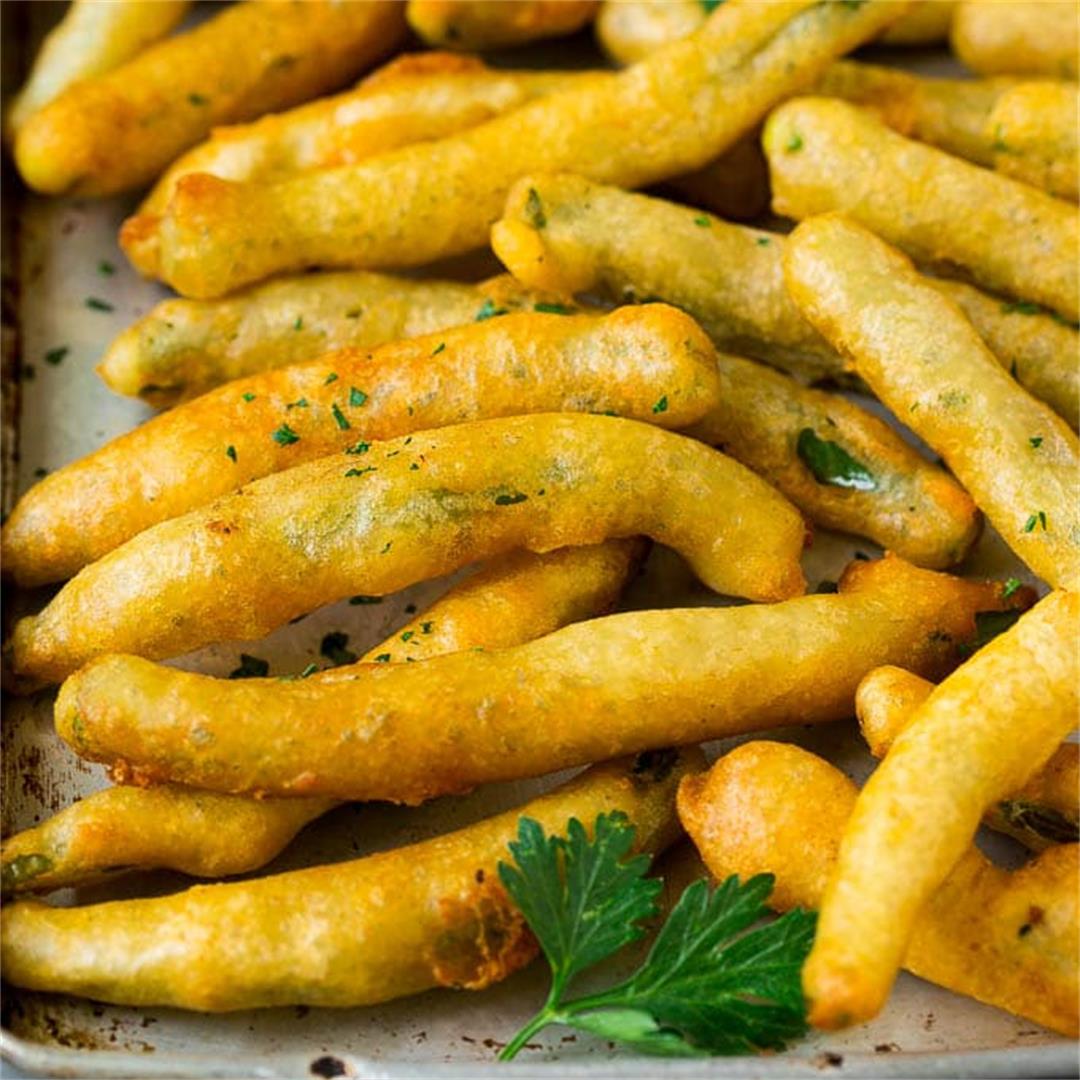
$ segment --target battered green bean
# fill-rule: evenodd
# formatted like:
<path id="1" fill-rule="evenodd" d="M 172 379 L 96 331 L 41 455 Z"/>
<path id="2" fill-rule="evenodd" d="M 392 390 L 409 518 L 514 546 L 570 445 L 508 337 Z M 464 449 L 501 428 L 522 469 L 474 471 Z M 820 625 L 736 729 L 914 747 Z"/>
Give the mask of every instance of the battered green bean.
<path id="1" fill-rule="evenodd" d="M 631 751 L 696 742 L 787 724 L 829 721 L 850 715 L 858 682 L 872 668 L 891 662 L 931 677 L 949 670 L 974 634 L 976 612 L 1026 603 L 1022 595 L 1003 600 L 1001 588 L 916 569 L 894 556 L 875 562 L 856 562 L 844 573 L 837 595 L 813 596 L 771 605 L 632 612 L 578 624 L 515 648 L 434 658 L 421 665 L 375 665 L 344 678 L 282 682 L 270 679 L 223 681 L 126 656 L 103 656 L 64 683 L 56 705 L 57 732 L 83 757 L 111 764 L 115 778 L 138 783 L 173 780 L 217 790 L 417 802 L 487 782 L 530 776 Z"/>
<path id="2" fill-rule="evenodd" d="M 463 424 L 378 443 L 359 440 L 352 449 L 262 479 L 208 506 L 146 530 L 76 576 L 38 615 L 18 622 L 9 650 L 13 672 L 30 680 L 59 680 L 102 652 L 135 651 L 154 658 L 178 655 L 214 641 L 251 640 L 318 606 L 355 593 L 382 595 L 519 547 L 537 551 L 645 534 L 680 551 L 707 585 L 719 592 L 766 601 L 800 594 L 805 586 L 799 562 L 806 531 L 801 517 L 780 494 L 744 467 L 698 442 L 636 421 L 581 414 L 542 414 Z"/>
<path id="3" fill-rule="evenodd" d="M 700 750 L 654 754 L 596 766 L 556 790 L 515 809 L 447 835 L 361 859 L 234 883 L 198 886 L 170 896 L 55 909 L 30 899 L 7 905 L 0 915 L 4 977 L 14 986 L 65 992 L 117 1003 L 165 1005 L 210 1012 L 294 1004 L 341 1007 L 373 1004 L 436 987 L 483 989 L 525 966 L 539 951 L 534 937 L 498 882 L 498 862 L 509 861 L 508 843 L 516 837 L 520 815 L 538 821 L 547 833 L 563 834 L 571 817 L 590 827 L 600 813 L 623 812 L 635 827 L 635 849 L 656 855 L 679 835 L 673 799 L 680 779 L 704 766 Z"/>
<path id="4" fill-rule="evenodd" d="M 163 867 L 202 877 L 233 875 L 258 869 L 277 855 L 305 824 L 339 804 L 328 798 L 258 800 L 167 784 L 148 788 L 112 787 L 92 794 L 37 826 L 5 839 L 0 855 L 3 892 L 41 891 L 86 884 L 124 870 Z M 487 564 L 364 655 L 358 665 L 344 665 L 309 676 L 318 679 L 346 679 L 363 663 L 416 661 L 469 648 L 503 648 L 537 638 L 573 622 L 603 614 L 613 606 L 626 579 L 639 562 L 644 544 L 637 539 L 559 550 L 543 555 L 517 551 Z"/>

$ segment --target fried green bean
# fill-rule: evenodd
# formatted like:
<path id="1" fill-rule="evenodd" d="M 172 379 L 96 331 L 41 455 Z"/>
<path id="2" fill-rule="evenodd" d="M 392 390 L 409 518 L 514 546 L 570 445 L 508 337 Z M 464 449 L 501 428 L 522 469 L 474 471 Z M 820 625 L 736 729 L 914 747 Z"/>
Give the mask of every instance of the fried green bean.
<path id="1" fill-rule="evenodd" d="M 0 851 L 0 885 L 5 894 L 85 885 L 124 870 L 164 867 L 204 878 L 251 872 L 273 859 L 305 824 L 339 804 L 327 798 L 257 800 L 168 784 L 147 788 L 115 787 L 96 792 L 40 824 L 6 839 Z M 603 614 L 615 604 L 622 586 L 643 555 L 644 542 L 634 539 L 560 550 L 543 555 L 517 551 L 487 564 L 364 655 L 358 664 L 328 669 L 309 677 L 342 680 L 362 664 L 415 661 L 471 648 L 503 648 L 534 639 L 569 624 Z"/>
<path id="2" fill-rule="evenodd" d="M 302 3 L 248 1 L 229 6 L 194 28 L 162 41 L 105 74 L 77 82 L 26 120 L 15 139 L 15 161 L 26 184 L 41 193 L 104 196 L 135 188 L 151 181 L 180 153 L 206 137 L 215 125 L 248 120 L 336 89 L 394 48 L 406 30 L 401 7 L 386 0 L 358 3 L 312 0 Z"/>
<path id="3" fill-rule="evenodd" d="M 662 298 L 693 315 L 720 349 L 764 361 L 808 382 L 845 377 L 843 358 L 805 320 L 784 286 L 782 264 L 786 241 L 782 235 L 738 226 L 656 199 L 597 184 L 569 174 L 524 177 L 511 191 L 503 217 L 491 230 L 496 253 L 521 282 L 561 292 L 588 289 L 603 291 L 620 302 Z M 1080 406 L 1080 374 L 1074 359 L 1080 351 L 1080 335 L 1074 327 L 1030 304 L 1005 302 L 960 282 L 926 278 L 927 283 L 959 303 L 999 362 L 1033 393 L 1076 427 Z M 545 227 L 539 230 L 527 212 L 530 189 L 537 192 L 545 211 Z"/>
<path id="4" fill-rule="evenodd" d="M 201 171 L 233 181 L 267 181 L 309 170 L 351 164 L 379 153 L 466 129 L 534 99 L 596 78 L 591 72 L 492 70 L 477 57 L 428 52 L 402 55 L 377 70 L 349 91 L 264 117 L 251 124 L 216 128 L 208 140 L 179 157 L 166 171 L 140 206 L 140 214 L 161 215 L 165 210 L 180 176 Z"/>
<path id="5" fill-rule="evenodd" d="M 1080 265 L 1075 256 L 1080 243 L 1080 211 L 1076 206 L 1000 174 L 986 170 L 895 133 L 868 112 L 834 99 L 800 98 L 785 103 L 770 116 L 762 137 L 769 162 L 775 212 L 799 219 L 839 209 L 922 263 L 960 268 L 986 289 L 1048 307 L 1070 321 L 1080 319 Z"/>
<path id="6" fill-rule="evenodd" d="M 251 640 L 325 603 L 356 593 L 382 595 L 516 548 L 541 551 L 633 535 L 646 535 L 681 552 L 704 583 L 719 593 L 775 601 L 802 593 L 805 585 L 799 561 L 805 538 L 804 520 L 782 496 L 746 468 L 698 442 L 636 421 L 582 414 L 542 414 L 460 424 L 384 442 L 359 442 L 349 450 L 265 477 L 196 511 L 149 528 L 73 578 L 40 614 L 18 621 L 8 652 L 13 671 L 28 680 L 60 680 L 102 652 L 133 651 L 152 658 L 175 656 L 216 641 Z"/>
<path id="7" fill-rule="evenodd" d="M 994 830 L 1010 835 L 1032 850 L 1041 851 L 1054 844 L 1080 842 L 1080 809 L 1077 802 L 1080 789 L 1080 744 L 1062 743 L 1043 767 L 1030 777 L 1023 787 L 988 808 L 983 818 L 984 823 Z M 856 711 L 862 733 L 875 757 L 883 758 L 897 737 L 909 724 L 915 712 L 933 692 L 934 684 L 901 668 L 885 666 L 869 673 L 860 683 L 856 696 Z"/>
<path id="8" fill-rule="evenodd" d="M 121 1004 L 162 1005 L 212 1012 L 291 1004 L 339 1007 L 369 1005 L 436 987 L 483 989 L 527 964 L 538 952 L 537 942 L 498 881 L 498 862 L 509 861 L 508 843 L 516 838 L 520 815 L 537 820 L 547 833 L 562 834 L 573 817 L 590 829 L 600 813 L 624 812 L 635 827 L 635 849 L 656 855 L 679 835 L 673 798 L 680 779 L 704 766 L 700 750 L 640 756 L 593 767 L 559 788 L 524 805 L 449 834 L 365 858 L 234 883 L 197 886 L 176 895 L 55 909 L 38 901 L 24 900 L 2 908 L 2 959 L 6 980 L 16 986 L 71 993 Z"/>
<path id="9" fill-rule="evenodd" d="M 1000 172 L 1041 188 L 1054 195 L 1078 201 L 1078 159 L 1080 153 L 1080 92 L 1075 82 L 1045 82 L 1021 83 L 1004 92 L 999 98 L 986 123 L 987 137 L 992 139 L 994 167 Z"/>
<path id="10" fill-rule="evenodd" d="M 4 895 L 93 884 L 135 869 L 168 868 L 199 877 L 215 877 L 254 871 L 274 858 L 304 826 L 339 803 L 329 798 L 272 799 L 262 800 L 203 791 L 181 785 L 165 784 L 146 788 L 114 786 L 93 793 L 32 828 L 4 840 L 0 878 Z"/>
<path id="11" fill-rule="evenodd" d="M 1021 788 L 1048 760 L 1076 722 L 1080 676 L 1080 594 L 1061 591 L 1050 594 L 941 683 L 914 715 L 859 795 L 843 837 L 836 864 L 824 894 L 814 945 L 802 971 L 811 1024 L 825 1028 L 848 1026 L 872 1018 L 885 1003 L 919 915 L 971 843 L 985 809 Z"/>
<path id="12" fill-rule="evenodd" d="M 1034 572 L 1055 587 L 1074 588 L 1080 585 L 1080 508 L 1075 493 L 1080 470 L 1080 441 L 1062 419 L 1019 387 L 998 365 L 960 309 L 940 293 L 928 287 L 903 255 L 843 215 L 831 214 L 806 221 L 793 232 L 786 251 L 786 277 L 790 293 L 810 321 L 843 352 L 883 402 L 942 456 L 1010 547 Z"/>
<path id="13" fill-rule="evenodd" d="M 182 19 L 191 5 L 189 0 L 114 0 L 106 4 L 92 0 L 73 0 L 60 22 L 45 38 L 25 84 L 12 102 L 5 118 L 5 136 L 10 139 L 24 124 L 29 117 L 77 81 L 106 73 L 140 53 L 146 46 L 164 36 Z"/>
<path id="14" fill-rule="evenodd" d="M 993 0 L 968 0 L 959 5 L 951 27 L 951 45 L 958 58 L 972 70 L 983 75 L 1011 74 L 1076 79 L 1080 67 L 1080 37 L 1074 4 L 1016 0 L 1004 3 Z"/>
<path id="15" fill-rule="evenodd" d="M 918 917 L 902 963 L 911 973 L 962 994 L 1028 1018 L 1071 1037 L 1077 1035 L 1077 844 L 1057 846 L 1013 872 L 996 867 L 975 848 L 969 846 Z M 857 796 L 855 785 L 835 767 L 798 746 L 760 741 L 743 744 L 720 759 L 706 776 L 689 778 L 679 786 L 679 815 L 711 871 L 717 878 L 772 873 L 777 879 L 769 901 L 779 910 L 819 907 Z M 932 836 L 938 825 L 935 821 L 925 831 Z"/>
<path id="16" fill-rule="evenodd" d="M 595 14 L 599 0 L 519 0 L 513 4 L 501 0 L 407 0 L 406 17 L 411 27 L 427 44 L 438 47 L 478 51 L 522 45 L 533 41 L 575 33 L 588 23 Z"/>
<path id="17" fill-rule="evenodd" d="M 159 416 L 45 477 L 19 500 L 1 534 L 4 570 L 25 585 L 67 578 L 147 528 L 203 506 L 252 480 L 356 445 L 359 440 L 386 439 L 474 419 L 559 411 L 609 413 L 677 429 L 702 417 L 718 400 L 714 349 L 690 316 L 662 304 L 596 315 L 520 312 L 378 347 L 375 351 L 348 349 L 232 382 Z"/>
<path id="18" fill-rule="evenodd" d="M 935 146 L 980 165 L 992 166 L 994 162 L 993 138 L 987 134 L 987 121 L 999 98 L 1016 81 L 1010 78 L 968 79 L 929 78 L 893 68 L 843 60 L 831 65 L 814 89 L 816 95 L 838 98 L 870 109 L 889 127 L 900 134 Z"/>
<path id="19" fill-rule="evenodd" d="M 313 273 L 279 278 L 211 302 L 176 298 L 162 301 L 113 340 L 96 369 L 110 389 L 160 408 L 186 401 L 226 382 L 348 347 L 373 347 L 471 322 L 488 311 L 510 312 L 575 306 L 567 297 L 524 288 L 506 274 L 475 285 L 432 279 L 415 280 L 363 271 Z"/>
<path id="20" fill-rule="evenodd" d="M 141 266 L 188 296 L 210 298 L 270 275 L 313 266 L 373 268 L 422 264 L 483 245 L 514 180 L 537 167 L 574 169 L 601 181 L 641 187 L 702 167 L 753 129 L 775 103 L 812 82 L 830 61 L 872 37 L 904 9 L 904 4 L 872 0 L 857 5 L 786 0 L 729 0 L 696 34 L 597 84 L 556 93 L 455 136 L 385 154 L 350 167 L 321 171 L 274 184 L 235 184 L 202 174 L 182 178 L 161 222 L 158 266 Z"/>
<path id="21" fill-rule="evenodd" d="M 683 38 L 697 30 L 707 17 L 708 5 L 699 0 L 604 0 L 596 19 L 597 39 L 606 53 L 620 64 L 636 63 L 660 47 Z M 944 40 L 947 36 L 955 4 L 947 0 L 930 0 L 914 4 L 882 32 L 876 40 L 889 45 L 922 45 Z"/>
<path id="22" fill-rule="evenodd" d="M 845 572 L 836 595 L 818 595 L 771 605 L 632 612 L 574 625 L 517 648 L 433 658 L 422 665 L 374 665 L 347 678 L 285 682 L 269 679 L 222 681 L 129 656 L 104 656 L 65 682 L 56 705 L 57 732 L 80 756 L 110 764 L 115 779 L 142 784 L 173 780 L 215 790 L 297 796 L 318 795 L 415 803 L 487 782 L 532 776 L 626 752 L 695 742 L 793 723 L 818 723 L 850 715 L 858 682 L 870 669 L 891 662 L 931 677 L 951 668 L 974 631 L 976 612 L 1023 604 L 1024 597 L 1003 598 L 1001 587 L 919 570 L 893 556 L 874 562 L 856 562 Z"/>

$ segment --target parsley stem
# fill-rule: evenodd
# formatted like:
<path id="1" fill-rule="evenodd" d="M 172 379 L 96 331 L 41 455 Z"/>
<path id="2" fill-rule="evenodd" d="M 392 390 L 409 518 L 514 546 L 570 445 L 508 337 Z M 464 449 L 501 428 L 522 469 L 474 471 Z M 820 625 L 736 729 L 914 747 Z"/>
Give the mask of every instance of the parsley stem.
<path id="1" fill-rule="evenodd" d="M 561 1022 L 561 1013 L 548 1004 L 534 1018 L 521 1028 L 499 1054 L 498 1061 L 508 1061 L 514 1058 L 517 1054 L 534 1035 L 549 1024 Z"/>

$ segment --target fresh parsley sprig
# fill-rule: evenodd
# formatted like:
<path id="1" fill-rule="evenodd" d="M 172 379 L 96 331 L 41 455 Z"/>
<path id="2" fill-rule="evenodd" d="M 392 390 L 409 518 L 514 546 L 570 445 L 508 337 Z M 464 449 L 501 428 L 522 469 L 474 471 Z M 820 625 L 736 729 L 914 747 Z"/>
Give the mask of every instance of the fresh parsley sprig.
<path id="1" fill-rule="evenodd" d="M 744 1053 L 781 1047 L 807 1030 L 799 972 L 813 942 L 814 914 L 796 909 L 769 923 L 752 928 L 765 914 L 774 879 L 761 874 L 742 882 L 734 875 L 712 890 L 702 878 L 684 892 L 659 932 L 644 963 L 627 980 L 607 990 L 568 1001 L 565 995 L 574 977 L 645 935 L 644 922 L 656 915 L 661 881 L 644 877 L 650 860 L 642 855 L 629 858 L 635 829 L 622 812 L 598 815 L 591 840 L 579 820 L 570 819 L 566 837 L 547 836 L 536 820 L 520 818 L 518 839 L 509 845 L 515 865 L 499 864 L 499 877 L 537 938 L 552 970 L 552 986 L 543 1008 L 508 1042 L 499 1059 L 510 1060 L 541 1028 L 557 1023 L 630 1044 L 641 1052 L 673 1056 Z"/>

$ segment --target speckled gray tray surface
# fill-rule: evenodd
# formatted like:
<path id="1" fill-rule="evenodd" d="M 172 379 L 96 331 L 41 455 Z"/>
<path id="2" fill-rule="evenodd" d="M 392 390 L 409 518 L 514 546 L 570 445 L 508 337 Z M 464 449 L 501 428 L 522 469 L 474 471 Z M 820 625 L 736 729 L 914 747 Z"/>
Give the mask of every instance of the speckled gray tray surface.
<path id="1" fill-rule="evenodd" d="M 836 1073 L 875 1076 L 1069 1076 L 1077 1072 L 1076 1047 L 1038 1026 L 903 975 L 884 1014 L 871 1023 L 839 1034 L 814 1034 L 781 1056 L 682 1062 L 622 1056 L 605 1043 L 557 1029 L 545 1033 L 512 1067 L 494 1064 L 495 1051 L 540 1004 L 545 988 L 544 965 L 538 964 L 485 993 L 437 991 L 377 1008 L 336 1010 L 296 1008 L 217 1016 L 105 1006 L 72 998 L 7 990 L 1 1049 L 10 1064 L 31 1074 L 78 1077 L 295 1077 L 319 1075 L 460 1077 L 538 1074 L 583 1077 L 796 1077 Z M 24 491 L 39 469 L 54 469 L 147 418 L 146 408 L 110 393 L 91 370 L 107 341 L 165 293 L 130 272 L 114 238 L 131 201 L 81 202 L 24 198 L 18 208 L 18 346 L 23 370 L 16 487 Z M 486 788 L 467 797 L 440 799 L 416 811 L 377 805 L 344 807 L 313 825 L 269 868 L 269 873 L 353 857 L 449 830 L 523 801 L 554 781 L 548 779 Z M 74 758 L 52 733 L 51 692 L 5 704 L 3 771 L 5 832 L 29 826 L 105 783 L 101 770 Z M 447 586 L 443 581 L 425 583 L 372 607 L 332 606 L 257 643 L 216 645 L 177 663 L 219 675 L 231 670 L 241 649 L 269 659 L 273 674 L 300 671 L 317 653 L 322 635 L 332 628 L 346 631 L 356 649 L 365 649 L 406 619 L 405 606 L 427 604 Z M 674 554 L 658 548 L 623 603 L 630 608 L 717 603 Z M 781 733 L 827 755 L 853 775 L 864 776 L 870 763 L 850 723 Z M 180 875 L 157 873 L 54 897 L 62 904 L 174 891 L 188 884 Z M 805 560 L 810 585 L 835 577 L 856 550 L 877 554 L 871 545 L 821 533 Z M 989 533 L 962 572 L 1031 579 L 996 537 Z M 45 593 L 16 595 L 8 608 L 38 607 Z M 70 351 L 58 366 L 43 362 L 47 351 L 63 344 Z M 906 66 L 941 67 L 942 57 L 903 58 Z M 86 307 L 89 296 L 108 301 L 111 312 Z M 1000 840 L 997 851 L 1004 858 L 1016 855 Z M 472 268 L 476 276 L 493 268 L 488 263 Z M 102 274 L 103 260 L 116 272 Z"/>

